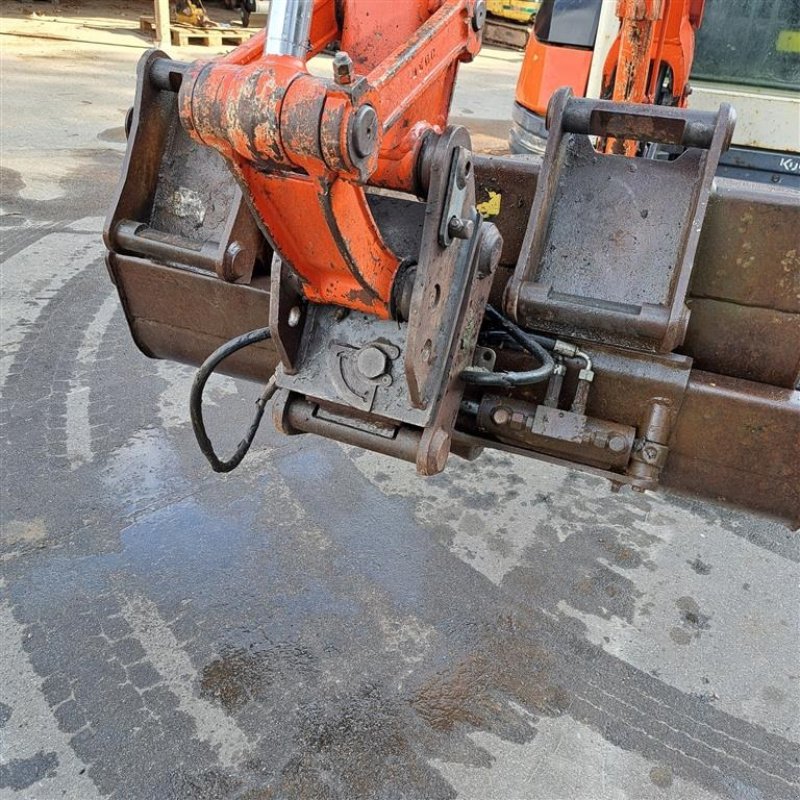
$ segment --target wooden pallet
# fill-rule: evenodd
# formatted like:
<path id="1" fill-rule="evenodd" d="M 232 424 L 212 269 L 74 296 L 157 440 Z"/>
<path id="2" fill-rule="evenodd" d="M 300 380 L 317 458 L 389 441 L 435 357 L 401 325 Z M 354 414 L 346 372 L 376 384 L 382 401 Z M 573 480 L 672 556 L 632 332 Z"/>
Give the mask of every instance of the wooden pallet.
<path id="1" fill-rule="evenodd" d="M 228 27 L 198 28 L 177 23 L 171 23 L 170 28 L 172 46 L 196 46 L 219 47 L 225 45 L 237 46 L 258 32 L 258 28 Z M 156 32 L 154 17 L 142 16 L 140 20 L 140 29 L 155 36 Z"/>

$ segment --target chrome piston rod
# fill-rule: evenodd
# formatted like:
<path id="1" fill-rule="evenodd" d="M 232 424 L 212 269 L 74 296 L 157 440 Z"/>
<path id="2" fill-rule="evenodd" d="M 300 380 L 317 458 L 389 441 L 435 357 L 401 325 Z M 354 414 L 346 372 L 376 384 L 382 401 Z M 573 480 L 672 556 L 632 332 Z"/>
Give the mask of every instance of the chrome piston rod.
<path id="1" fill-rule="evenodd" d="M 301 58 L 305 56 L 308 50 L 311 21 L 313 9 L 313 0 L 272 0 L 267 21 L 264 51 L 264 55 L 286 55 Z"/>

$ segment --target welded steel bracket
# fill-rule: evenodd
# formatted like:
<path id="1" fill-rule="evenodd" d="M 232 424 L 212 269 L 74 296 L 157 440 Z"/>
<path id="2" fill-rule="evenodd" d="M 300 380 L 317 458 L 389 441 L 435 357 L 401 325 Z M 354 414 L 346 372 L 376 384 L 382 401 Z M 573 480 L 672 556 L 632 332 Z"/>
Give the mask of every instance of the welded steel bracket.
<path id="1" fill-rule="evenodd" d="M 448 129 L 432 150 L 427 161 L 428 198 L 416 267 L 407 274 L 413 283 L 406 321 L 382 320 L 372 315 L 328 305 L 309 304 L 293 374 L 283 366 L 277 373 L 278 387 L 291 393 L 276 405 L 276 425 L 286 432 L 321 424 L 314 403 L 326 409 L 325 434 L 343 441 L 376 442 L 383 452 L 394 446 L 381 435 L 375 440 L 373 426 L 416 429 L 413 437 L 389 436 L 399 442 L 417 441 L 414 460 L 420 473 L 430 475 L 444 469 L 463 390 L 460 374 L 471 363 L 502 242 L 493 224 L 482 222 L 474 206 L 475 190 L 470 158 L 469 137 L 463 128 Z M 304 412 L 291 423 L 289 410 L 298 407 L 292 397 L 305 396 L 311 404 L 310 416 Z M 449 234 L 449 243 L 442 245 L 443 218 Z M 409 215 L 409 226 L 417 226 L 413 214 Z M 396 454 L 407 458 L 408 448 Z"/>
<path id="2" fill-rule="evenodd" d="M 104 231 L 108 270 L 118 291 L 133 338 L 140 349 L 149 356 L 199 364 L 221 344 L 249 330 L 264 326 L 270 318 L 267 270 L 272 254 L 223 158 L 213 150 L 196 145 L 180 124 L 175 93 L 182 77 L 178 71 L 158 71 L 156 65 L 168 63 L 163 52 L 150 49 L 139 61 L 134 105 L 126 121 L 128 145 L 121 176 Z M 257 378 L 272 373 L 276 358 L 271 344 L 262 343 L 225 361 L 220 371 Z"/>
<path id="3" fill-rule="evenodd" d="M 159 50 L 150 50 L 141 58 L 137 68 L 137 85 L 134 105 L 128 120 L 128 146 L 116 197 L 105 226 L 104 239 L 110 252 L 141 257 L 162 264 L 213 274 L 226 282 L 250 284 L 256 262 L 265 257 L 265 243 L 236 183 L 221 156 L 210 150 L 198 148 L 180 125 L 174 88 L 169 83 L 158 85 L 153 73 L 154 65 L 166 57 Z"/>
<path id="4" fill-rule="evenodd" d="M 568 88 L 554 94 L 548 111 L 549 135 L 538 186 L 516 270 L 505 296 L 506 310 L 519 324 L 581 340 L 658 352 L 670 352 L 683 342 L 690 313 L 685 303 L 701 228 L 716 167 L 733 134 L 734 110 L 724 104 L 716 114 L 659 106 L 624 104 L 574 98 Z M 625 157 L 597 152 L 589 136 L 609 137 L 683 146 L 685 150 L 674 160 Z"/>

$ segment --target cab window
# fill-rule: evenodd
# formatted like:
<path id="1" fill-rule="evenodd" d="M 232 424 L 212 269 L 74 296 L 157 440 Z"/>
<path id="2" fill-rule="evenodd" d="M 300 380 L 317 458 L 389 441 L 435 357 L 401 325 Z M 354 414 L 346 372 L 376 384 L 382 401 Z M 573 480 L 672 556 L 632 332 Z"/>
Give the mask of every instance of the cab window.
<path id="1" fill-rule="evenodd" d="M 594 47 L 600 13 L 603 0 L 544 0 L 536 16 L 534 27 L 534 34 L 539 41 L 545 44 L 566 46 L 590 49 Z"/>
<path id="2" fill-rule="evenodd" d="M 697 35 L 692 77 L 703 81 L 740 84 L 800 91 L 800 2 L 796 0 L 706 0 L 704 19 Z"/>

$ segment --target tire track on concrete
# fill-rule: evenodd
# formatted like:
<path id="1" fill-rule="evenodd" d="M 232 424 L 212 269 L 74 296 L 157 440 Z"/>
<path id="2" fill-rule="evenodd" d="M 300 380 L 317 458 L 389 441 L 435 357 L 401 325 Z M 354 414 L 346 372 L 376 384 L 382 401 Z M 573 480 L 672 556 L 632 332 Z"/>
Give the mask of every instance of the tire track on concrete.
<path id="1" fill-rule="evenodd" d="M 20 217 L 20 225 L 7 225 L 4 218 L 0 227 L 1 234 L 0 239 L 0 262 L 10 258 L 28 247 L 36 241 L 49 233 L 56 232 L 64 232 L 63 223 L 55 222 L 34 222 L 26 220 Z"/>
<path id="2" fill-rule="evenodd" d="M 6 388 L 10 379 L 19 377 L 29 360 L 28 346 L 39 338 L 38 323 L 65 286 L 77 278 L 102 257 L 102 245 L 96 232 L 83 230 L 91 220 L 82 220 L 77 231 L 50 232 L 55 227 L 63 228 L 63 223 L 36 223 L 27 225 L 6 243 L 0 286 L 0 391 L 3 395 L 3 426 L 15 425 Z M 16 623 L 9 607 L 0 608 L 0 626 L 4 647 L 0 649 L 0 690 L 14 720 L 24 717 L 24 722 L 13 726 L 3 737 L 3 758 L 5 774 L 16 798 L 54 796 L 78 797 L 89 800 L 100 796 L 92 780 L 88 777 L 86 763 L 76 755 L 69 734 L 63 731 L 54 710 L 48 702 L 36 671 L 22 647 L 12 644 L 24 640 L 26 628 Z M 51 753 L 53 761 L 43 776 L 39 766 Z M 49 395 L 32 398 L 18 397 L 18 401 L 48 402 Z M 26 780 L 34 775 L 40 778 L 27 794 Z M 5 506 L 4 524 L 10 507 Z M 34 454 L 28 449 L 28 458 Z"/>
<path id="3" fill-rule="evenodd" d="M 633 732 L 640 740 L 637 750 L 654 755 L 663 748 L 674 754 L 679 773 L 698 779 L 685 767 L 692 763 L 705 774 L 704 785 L 719 791 L 735 776 L 746 778 L 749 786 L 760 792 L 770 792 L 766 796 L 778 798 L 800 796 L 800 785 L 797 768 L 792 766 L 800 755 L 800 750 L 781 737 L 770 736 L 771 749 L 754 746 L 751 741 L 732 733 L 725 715 L 710 707 L 708 715 L 687 713 L 675 704 L 665 705 L 629 683 L 617 687 L 612 680 L 601 684 L 584 677 L 585 693 L 576 693 L 577 707 L 571 710 L 576 719 L 592 722 L 592 726 L 608 735 L 616 724 L 625 730 L 620 732 L 620 739 L 629 740 Z M 681 728 L 665 719 L 677 712 L 684 719 Z"/>
<path id="4" fill-rule="evenodd" d="M 147 660 L 163 677 L 163 686 L 177 697 L 180 709 L 194 721 L 198 737 L 208 743 L 217 753 L 220 764 L 224 767 L 231 767 L 240 763 L 251 749 L 251 744 L 247 736 L 232 717 L 226 714 L 221 707 L 197 696 L 193 688 L 197 680 L 197 673 L 187 653 L 160 614 L 156 605 L 144 595 L 126 596 L 123 601 L 122 613 L 145 652 Z"/>
<path id="5" fill-rule="evenodd" d="M 24 521 L 34 497 L 40 505 L 38 516 L 59 515 L 61 527 L 83 526 L 88 516 L 117 518 L 121 503 L 114 502 L 97 482 L 85 483 L 86 474 L 77 468 L 90 464 L 96 452 L 111 453 L 127 444 L 132 434 L 153 422 L 153 408 L 159 389 L 157 382 L 141 379 L 153 375 L 153 363 L 138 356 L 123 323 L 116 298 L 99 255 L 102 251 L 98 218 L 88 218 L 64 227 L 74 232 L 49 236 L 13 259 L 8 277 L 16 284 L 8 302 L 3 295 L 4 343 L 14 344 L 8 348 L 0 414 L 0 431 L 5 451 L 6 478 L 0 487 L 0 497 L 6 514 Z M 25 298 L 25 274 L 41 278 L 53 271 L 43 269 L 38 256 L 64 245 L 64 271 L 47 284 L 46 291 Z M 77 265 L 75 240 L 95 250 L 99 257 L 92 259 L 90 253 Z M 53 482 L 54 474 L 63 478 Z"/>
<path id="6" fill-rule="evenodd" d="M 5 454 L 5 477 L 1 488 L 5 514 L 24 518 L 33 500 L 39 504 L 37 516 L 48 510 L 57 513 L 65 499 L 64 495 L 75 497 L 75 485 L 70 492 L 70 481 L 53 481 L 54 476 L 70 465 L 67 453 L 67 397 L 74 378 L 75 362 L 85 318 L 73 308 L 78 302 L 91 315 L 103 302 L 109 289 L 97 280 L 104 273 L 99 255 L 99 234 L 87 233 L 51 234 L 11 260 L 14 269 L 8 272 L 9 295 L 3 294 L 2 333 L 5 356 L 0 384 L 3 400 L 0 410 L 0 426 Z M 61 275 L 51 269 L 52 281 L 44 277 L 38 256 L 62 246 L 67 249 Z M 30 296 L 26 295 L 24 276 L 28 270 L 32 276 Z"/>
<path id="7" fill-rule="evenodd" d="M 183 710 L 179 699 L 153 664 L 125 614 L 127 608 L 102 562 L 80 559 L 82 569 L 65 578 L 71 559 L 62 559 L 55 572 L 63 581 L 56 604 L 36 600 L 42 591 L 42 583 L 50 580 L 50 571 L 38 571 L 26 585 L 17 580 L 11 588 L 15 612 L 32 670 L 42 682 L 33 701 L 30 688 L 17 700 L 17 714 L 34 705 L 43 706 L 41 693 L 53 719 L 48 725 L 58 729 L 83 765 L 99 793 L 121 799 L 172 796 L 156 787 L 181 773 L 183 762 L 200 763 L 212 771 L 217 760 L 213 747 L 198 735 L 194 718 Z M 83 794 L 66 795 L 83 800 Z"/>
<path id="8" fill-rule="evenodd" d="M 91 383 L 86 378 L 95 362 L 105 333 L 116 313 L 120 311 L 120 305 L 116 292 L 112 292 L 105 299 L 95 315 L 86 327 L 74 362 L 75 366 L 65 400 L 66 408 L 66 453 L 72 469 L 92 461 L 94 457 L 90 419 L 90 399 Z"/>
<path id="9" fill-rule="evenodd" d="M 103 251 L 97 218 L 90 218 L 65 226 L 57 233 L 48 233 L 49 226 L 38 226 L 31 234 L 40 237 L 3 264 L 0 337 L 3 347 L 0 380 L 4 401 L 2 410 L 4 437 L 11 446 L 6 449 L 3 511 L 4 523 L 20 526 L 34 510 L 32 503 L 37 498 L 36 513 L 42 515 L 40 527 L 51 551 L 60 544 L 51 534 L 70 535 L 69 514 L 66 532 L 59 529 L 60 509 L 69 507 L 68 499 L 79 487 L 70 480 L 53 482 L 53 470 L 59 458 L 82 456 L 92 460 L 89 379 L 97 359 L 99 345 L 118 307 L 115 294 L 106 281 L 101 258 Z M 15 720 L 33 714 L 38 726 L 31 740 L 18 725 L 8 729 L 4 738 L 2 775 L 12 787 L 36 777 L 35 797 L 63 795 L 50 774 L 62 775 L 58 764 L 79 765 L 84 785 L 65 794 L 80 799 L 98 796 L 86 770 L 107 785 L 108 765 L 98 763 L 94 743 L 108 736 L 106 713 L 99 717 L 91 699 L 92 689 L 80 676 L 80 671 L 53 662 L 53 652 L 65 620 L 55 608 L 40 616 L 36 625 L 15 625 L 33 659 L 20 652 L 28 667 L 16 669 L 15 675 L 28 675 L 9 710 Z M 114 707 L 145 710 L 149 705 L 130 683 L 110 691 Z M 133 665 L 135 680 L 147 680 L 146 665 Z M 126 666 L 109 663 L 102 675 L 104 680 Z M 93 303 L 97 310 L 85 329 L 86 318 L 75 312 L 90 310 Z M 105 637 L 89 647 L 102 653 L 104 644 L 117 645 Z M 77 665 L 83 650 L 66 660 Z M 156 714 L 154 736 L 163 727 Z M 41 543 L 33 542 L 27 549 L 32 554 Z M 57 742 L 59 747 L 47 749 L 46 741 Z M 11 641 L 11 634 L 4 630 L 4 642 Z M 80 508 L 75 508 L 76 520 L 81 518 Z M 6 555 L 21 555 L 21 549 Z M 31 471 L 32 462 L 41 466 Z"/>
<path id="10" fill-rule="evenodd" d="M 62 538 L 72 538 L 70 519 L 82 520 L 80 511 L 64 514 L 70 496 L 80 497 L 85 471 L 100 449 L 110 450 L 109 436 L 125 443 L 158 398 L 157 384 L 133 398 L 127 385 L 138 373 L 121 374 L 134 358 L 144 374 L 153 372 L 152 363 L 137 357 L 122 326 L 109 337 L 109 329 L 120 304 L 101 267 L 99 230 L 84 230 L 98 223 L 93 218 L 72 224 L 76 231 L 48 234 L 12 259 L 2 300 L 9 300 L 11 314 L 3 314 L 3 343 L 11 346 L 4 378 L 4 401 L 14 400 L 21 411 L 13 417 L 8 406 L 3 410 L 5 432 L 12 443 L 6 468 L 15 480 L 7 482 L 3 493 L 13 501 L 4 509 L 22 517 L 32 512 L 31 500 L 41 495 L 41 539 L 47 538 L 51 558 Z M 136 603 L 123 605 L 137 626 L 135 632 L 111 596 L 86 599 L 81 578 L 66 599 L 68 609 L 47 607 L 32 619 L 21 602 L 13 610 L 22 619 L 31 675 L 40 674 L 46 681 L 20 694 L 16 716 L 28 707 L 33 691 L 51 730 L 58 732 L 102 792 L 118 791 L 124 796 L 137 785 L 145 797 L 156 780 L 171 780 L 173 746 L 203 764 L 232 763 L 249 748 L 247 737 L 221 708 L 193 695 L 190 659 L 154 606 L 136 587 Z M 22 588 L 19 571 L 28 575 L 42 559 L 16 561 L 14 586 Z M 53 484 L 53 461 L 69 458 L 70 474 Z M 131 738 L 121 763 L 113 741 L 129 729 Z M 158 765 L 157 777 L 132 767 L 138 762 Z M 110 531 L 123 524 L 114 520 L 116 503 L 110 502 Z M 41 756 L 46 767 L 61 757 L 48 751 Z M 39 774 L 37 790 L 49 791 L 48 777 Z M 65 264 L 61 275 L 52 270 L 56 255 Z M 42 465 L 35 470 L 18 468 L 34 459 Z M 147 752 L 161 742 L 161 753 L 148 759 Z M 93 436 L 99 427 L 108 432 L 96 444 Z M 71 794 L 77 798 L 96 796 L 87 790 Z M 104 536 L 103 525 L 94 525 L 95 536 Z M 114 426 L 103 424 L 111 416 Z"/>
<path id="11" fill-rule="evenodd" d="M 0 316 L 0 345 L 2 349 L 0 356 L 0 391 L 5 386 L 14 360 L 33 324 L 66 283 L 102 258 L 104 250 L 98 235 L 94 233 L 65 232 L 44 235 L 24 250 L 5 261 L 0 276 L 0 296 L 2 300 L 2 312 Z"/>
<path id="12" fill-rule="evenodd" d="M 40 800 L 47 797 L 62 797 L 92 800 L 100 797 L 94 784 L 86 773 L 87 766 L 75 753 L 70 744 L 70 736 L 62 731 L 42 691 L 41 682 L 21 644 L 25 635 L 25 629 L 15 621 L 9 607 L 0 602 L 0 639 L 4 643 L 0 650 L 0 703 L 10 709 L 10 716 L 4 728 L 0 728 L 1 769 L 5 777 L 5 785 L 0 782 L 0 798 L 12 798 L 16 800 Z M 43 776 L 38 765 L 46 763 Z"/>
<path id="13" fill-rule="evenodd" d="M 672 515 L 666 498 L 633 498 L 634 514 L 594 481 L 571 480 L 569 513 L 551 507 L 544 521 L 536 514 L 530 527 L 529 499 L 540 486 L 553 487 L 537 473 L 537 465 L 516 460 L 511 470 L 528 488 L 518 499 L 511 488 L 503 495 L 503 481 L 497 480 L 484 510 L 475 506 L 487 476 L 466 465 L 420 487 L 406 472 L 376 457 L 361 454 L 354 461 L 358 467 L 387 491 L 415 498 L 418 518 L 453 531 L 444 545 L 473 569 L 493 564 L 486 577 L 500 587 L 502 602 L 512 622 L 486 635 L 477 649 L 421 690 L 414 704 L 436 724 L 448 725 L 447 719 L 471 719 L 478 730 L 503 731 L 503 722 L 490 711 L 497 692 L 529 709 L 550 716 L 565 713 L 603 735 L 610 743 L 661 764 L 670 764 L 677 775 L 731 797 L 732 786 L 748 787 L 753 797 L 787 798 L 800 795 L 800 746 L 753 723 L 721 710 L 693 693 L 687 692 L 588 641 L 583 626 L 558 614 L 559 601 L 604 618 L 610 609 L 624 623 L 636 600 L 636 571 L 650 578 L 658 548 L 666 546 L 657 534 L 664 526 L 693 524 L 689 514 L 681 509 Z M 476 515 L 483 525 L 484 557 L 460 552 L 458 535 Z M 683 650 L 663 665 L 667 674 L 682 667 Z M 504 568 L 500 582 L 495 570 L 494 547 Z M 613 582 L 609 584 L 600 572 L 604 564 L 612 567 Z M 526 535 L 531 550 L 516 546 L 516 536 Z M 627 513 L 627 525 L 615 524 L 615 519 Z M 516 556 L 516 563 L 504 563 L 510 551 Z M 705 524 L 697 521 L 698 536 Z M 545 551 L 547 561 L 536 558 Z"/>

